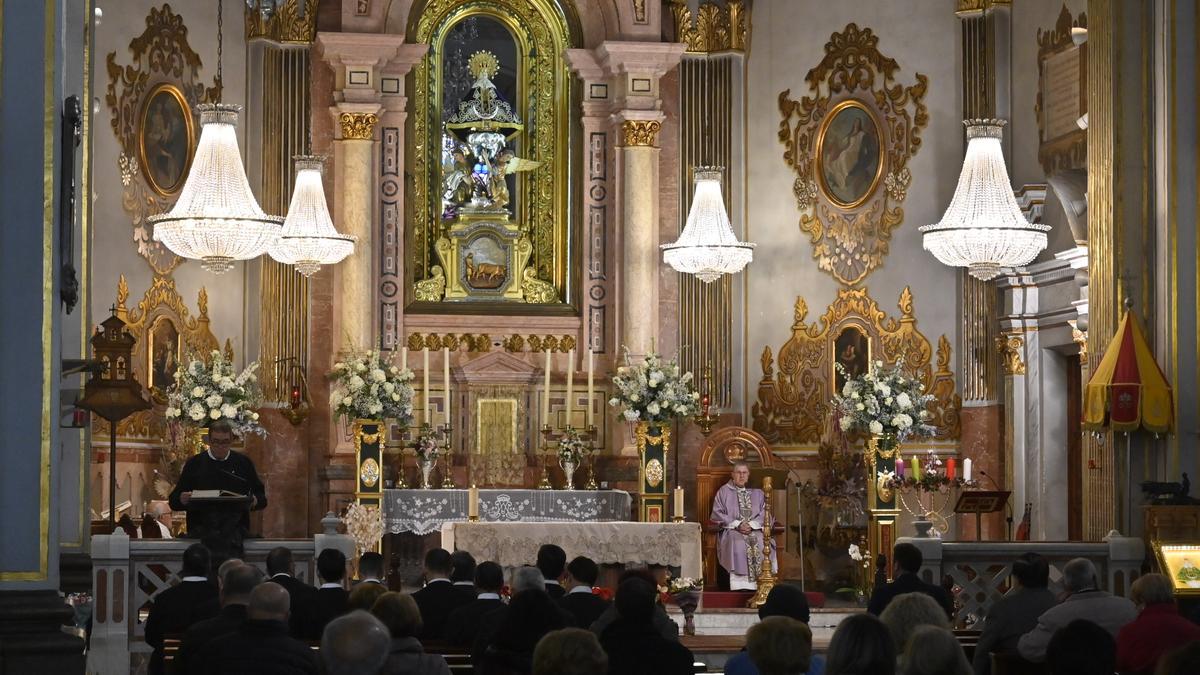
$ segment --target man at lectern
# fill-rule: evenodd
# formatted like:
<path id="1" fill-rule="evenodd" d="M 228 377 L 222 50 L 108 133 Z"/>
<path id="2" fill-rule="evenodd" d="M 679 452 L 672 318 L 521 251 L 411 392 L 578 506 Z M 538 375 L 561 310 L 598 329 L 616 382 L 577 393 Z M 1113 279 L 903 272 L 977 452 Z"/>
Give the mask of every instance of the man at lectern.
<path id="1" fill-rule="evenodd" d="M 168 500 L 173 510 L 186 510 L 187 534 L 188 538 L 198 538 L 212 551 L 214 563 L 242 555 L 242 542 L 249 528 L 249 511 L 263 509 L 267 504 L 264 487 L 250 458 L 231 449 L 234 438 L 232 426 L 227 420 L 221 419 L 210 424 L 208 431 L 208 449 L 190 458 L 183 467 L 180 478 Z"/>

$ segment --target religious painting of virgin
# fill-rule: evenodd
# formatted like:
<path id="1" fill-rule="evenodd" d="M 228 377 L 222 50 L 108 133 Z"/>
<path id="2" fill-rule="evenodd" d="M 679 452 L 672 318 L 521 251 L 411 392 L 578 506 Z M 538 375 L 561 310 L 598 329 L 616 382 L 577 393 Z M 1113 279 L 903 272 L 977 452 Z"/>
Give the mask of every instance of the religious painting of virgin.
<path id="1" fill-rule="evenodd" d="M 505 246 L 491 236 L 479 236 L 466 243 L 462 249 L 462 278 L 465 286 L 478 290 L 494 290 L 502 288 L 509 279 L 508 260 L 509 256 Z"/>
<path id="2" fill-rule="evenodd" d="M 823 121 L 819 131 L 816 149 L 816 171 L 822 193 L 838 207 L 849 209 L 859 206 L 873 194 L 883 172 L 883 158 L 881 152 L 881 131 L 875 117 L 863 103 L 850 99 L 837 104 Z"/>
<path id="3" fill-rule="evenodd" d="M 167 316 L 160 316 L 152 325 L 149 333 L 147 366 L 148 387 L 154 394 L 159 399 L 174 382 L 174 375 L 178 365 L 182 341 L 179 331 L 174 322 Z"/>
<path id="4" fill-rule="evenodd" d="M 166 197 L 175 193 L 183 186 L 194 153 L 195 143 L 195 129 L 193 116 L 181 90 L 173 84 L 161 83 L 152 89 L 143 100 L 139 115 L 137 145 L 142 172 L 147 182 L 154 191 Z"/>
<path id="5" fill-rule="evenodd" d="M 870 337 L 860 326 L 852 324 L 843 327 L 837 335 L 834 341 L 834 361 L 840 368 L 835 366 L 832 379 L 835 388 L 833 393 L 840 393 L 848 379 L 857 377 L 866 373 L 870 363 Z"/>

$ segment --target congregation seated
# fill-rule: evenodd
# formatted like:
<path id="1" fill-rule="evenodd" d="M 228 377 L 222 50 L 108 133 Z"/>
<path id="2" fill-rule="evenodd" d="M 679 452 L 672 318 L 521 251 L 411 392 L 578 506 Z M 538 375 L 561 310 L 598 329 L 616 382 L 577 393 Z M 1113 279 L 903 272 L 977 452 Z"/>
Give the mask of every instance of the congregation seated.
<path id="1" fill-rule="evenodd" d="M 948 629 L 931 625 L 922 625 L 912 631 L 902 651 L 900 671 L 902 675 L 971 675 L 972 668 L 958 639 Z"/>
<path id="2" fill-rule="evenodd" d="M 825 675 L 895 675 L 897 654 L 888 628 L 873 614 L 853 614 L 840 622 L 833 635 L 826 653 Z"/>
<path id="3" fill-rule="evenodd" d="M 812 634 L 807 624 L 787 616 L 769 616 L 748 629 L 746 636 L 746 653 L 759 675 L 796 675 L 810 673 L 810 663 L 812 655 Z"/>
<path id="4" fill-rule="evenodd" d="M 307 644 L 289 635 L 290 593 L 274 581 L 258 584 L 250 594 L 245 621 L 233 632 L 211 640 L 203 654 L 198 654 L 196 660 L 200 662 L 199 672 L 227 675 L 317 675 L 320 671 L 318 657 Z"/>
<path id="5" fill-rule="evenodd" d="M 684 675 L 692 673 L 694 660 L 691 652 L 677 641 L 665 638 L 654 623 L 657 594 L 656 587 L 644 578 L 633 577 L 622 582 L 617 589 L 613 605 L 618 617 L 600 633 L 600 644 L 608 655 L 610 675 Z"/>
<path id="6" fill-rule="evenodd" d="M 198 675 L 207 672 L 203 666 L 204 655 L 210 643 L 217 638 L 238 630 L 246 620 L 248 603 L 252 592 L 263 580 L 263 575 L 257 568 L 240 562 L 223 570 L 220 582 L 220 611 L 216 616 L 194 623 L 183 634 L 178 655 L 174 664 L 174 672 Z"/>
<path id="7" fill-rule="evenodd" d="M 973 666 L 976 675 L 990 675 L 991 657 L 992 652 L 1015 654 L 1020 636 L 1036 628 L 1038 617 L 1057 603 L 1055 595 L 1047 588 L 1049 579 L 1049 566 L 1045 560 L 1036 554 L 1028 553 L 1017 559 L 1012 566 L 1013 587 L 1005 595 L 990 606 L 983 621 L 982 631 L 975 648 Z"/>
<path id="8" fill-rule="evenodd" d="M 1055 632 L 1047 644 L 1045 655 L 1045 661 L 1051 675 L 1112 675 L 1116 666 L 1116 644 L 1111 632 L 1094 622 L 1084 619 L 1074 619 Z"/>
<path id="9" fill-rule="evenodd" d="M 474 588 L 478 596 L 473 600 L 452 611 L 448 616 L 444 629 L 443 638 L 447 644 L 457 647 L 470 647 L 474 642 L 485 615 L 503 606 L 500 594 L 504 583 L 503 570 L 496 562 L 486 561 L 475 567 Z"/>
<path id="10" fill-rule="evenodd" d="M 358 572 L 359 580 L 356 584 L 373 584 L 382 586 L 386 586 L 383 581 L 385 577 L 384 560 L 381 554 L 371 551 L 366 551 L 360 557 L 358 563 Z"/>
<path id="11" fill-rule="evenodd" d="M 580 556 L 573 559 L 566 567 L 565 580 L 566 594 L 557 600 L 559 605 L 573 616 L 575 625 L 585 629 L 593 624 L 608 607 L 610 603 L 594 593 L 592 589 L 596 585 L 599 574 L 599 566 L 589 558 Z"/>
<path id="12" fill-rule="evenodd" d="M 900 594 L 894 598 L 883 612 L 880 619 L 888 629 L 899 656 L 904 657 L 911 638 L 917 629 L 923 626 L 929 626 L 949 630 L 950 626 L 944 611 L 932 597 L 919 592 Z"/>
<path id="13" fill-rule="evenodd" d="M 291 636 L 300 639 L 307 639 L 317 633 L 313 625 L 315 608 L 316 588 L 293 577 L 293 555 L 289 548 L 281 546 L 271 549 L 266 558 L 266 567 L 269 581 L 277 584 L 286 590 L 289 596 L 289 614 L 288 623 Z"/>
<path id="14" fill-rule="evenodd" d="M 539 640 L 549 632 L 571 626 L 573 620 L 571 615 L 557 605 L 547 593 L 542 573 L 534 567 L 521 567 L 514 572 L 512 586 L 513 595 L 509 604 L 493 611 L 485 616 L 472 650 L 472 658 L 477 675 L 506 675 L 514 673 L 531 674 L 533 652 Z"/>
<path id="15" fill-rule="evenodd" d="M 1086 619 L 1098 625 L 1109 633 L 1110 637 L 1116 635 L 1120 628 L 1134 620 L 1137 614 L 1135 606 L 1130 600 L 1100 590 L 1095 566 L 1087 559 L 1077 558 L 1068 562 L 1063 569 L 1062 585 L 1069 595 L 1063 602 L 1047 610 L 1039 617 L 1036 627 L 1019 639 L 1018 650 L 1021 656 L 1027 660 L 1037 663 L 1046 661 L 1046 650 L 1052 637 L 1062 628 L 1076 619 Z"/>
<path id="16" fill-rule="evenodd" d="M 421 636 L 422 640 L 439 639 L 444 633 L 446 620 L 451 611 L 470 600 L 464 598 L 456 591 L 449 578 L 452 568 L 451 554 L 444 549 L 434 548 L 427 552 L 424 558 L 425 586 L 412 594 L 421 614 L 423 625 Z"/>
<path id="17" fill-rule="evenodd" d="M 1138 578 L 1131 586 L 1131 601 L 1141 608 L 1138 616 L 1135 620 L 1121 628 L 1116 637 L 1116 668 L 1124 675 L 1152 675 L 1156 666 L 1164 654 L 1188 643 L 1200 643 L 1200 627 L 1181 616 L 1176 606 L 1171 579 L 1161 574 L 1147 574 Z"/>
<path id="18" fill-rule="evenodd" d="M 220 612 L 221 606 L 219 595 L 226 573 L 234 567 L 241 566 L 245 564 L 243 560 L 239 558 L 228 558 L 219 564 L 216 569 L 215 577 L 218 596 L 203 601 L 197 608 L 197 613 L 203 615 L 207 618 L 215 617 Z"/>
<path id="19" fill-rule="evenodd" d="M 595 635 L 587 630 L 575 628 L 564 628 L 546 634 L 538 643 L 533 656 L 533 675 L 606 675 L 608 671 L 608 656 L 601 647 Z"/>
<path id="20" fill-rule="evenodd" d="M 347 611 L 353 611 L 357 610 L 370 611 L 373 606 L 379 597 L 389 592 L 382 583 L 360 582 L 353 587 L 349 594 L 347 602 Z"/>
<path id="21" fill-rule="evenodd" d="M 452 585 L 457 606 L 462 606 L 475 600 L 477 596 L 474 584 L 476 562 L 473 556 L 467 551 L 455 551 L 451 556 L 451 565 L 450 580 Z"/>
<path id="22" fill-rule="evenodd" d="M 163 643 L 165 636 L 182 634 L 192 623 L 212 616 L 200 614 L 197 609 L 207 601 L 216 599 L 218 594 L 216 586 L 211 583 L 207 577 L 211 562 L 210 551 L 203 545 L 195 542 L 184 551 L 179 583 L 156 594 L 152 599 L 144 632 L 146 643 L 153 648 L 148 668 L 150 675 L 160 675 L 164 674 Z"/>
<path id="23" fill-rule="evenodd" d="M 786 617 L 808 625 L 810 618 L 810 610 L 806 595 L 797 587 L 787 584 L 779 584 L 772 588 L 763 604 L 758 607 L 758 615 L 761 621 L 773 617 Z M 747 650 L 729 657 L 723 670 L 726 675 L 756 675 L 760 672 Z M 825 660 L 822 655 L 811 654 L 808 660 L 808 664 L 803 672 L 807 675 L 823 675 Z M 811 652 L 811 629 L 808 634 Z"/>
<path id="24" fill-rule="evenodd" d="M 663 606 L 656 602 L 653 611 L 652 623 L 659 634 L 666 639 L 678 642 L 679 638 L 679 626 L 670 617 Z M 618 613 L 615 603 L 610 603 L 603 613 L 588 628 L 599 637 L 603 637 L 604 630 L 618 618 Z M 653 587 L 657 586 L 655 578 L 647 569 L 627 569 L 619 576 L 618 587 L 626 581 L 633 578 L 640 578 Z"/>
<path id="25" fill-rule="evenodd" d="M 309 640 L 320 639 L 326 626 L 334 619 L 344 614 L 347 610 L 348 594 L 343 585 L 346 562 L 345 554 L 336 549 L 325 549 L 317 555 L 317 570 L 321 583 L 315 593 Z"/>
<path id="26" fill-rule="evenodd" d="M 538 550 L 536 560 L 536 567 L 542 574 L 545 580 L 545 589 L 552 599 L 556 600 L 564 596 L 566 592 L 560 582 L 565 570 L 566 562 L 566 553 L 562 548 L 554 544 L 544 544 Z"/>
<path id="27" fill-rule="evenodd" d="M 387 627 L 371 613 L 359 610 L 332 619 L 324 628 L 320 642 L 320 655 L 325 675 L 379 675 L 388 659 L 391 640 Z"/>
<path id="28" fill-rule="evenodd" d="M 952 618 L 954 614 L 953 602 L 949 594 L 942 587 L 922 581 L 918 575 L 923 562 L 923 555 L 915 545 L 908 543 L 898 543 L 893 550 L 893 560 L 898 573 L 892 582 L 875 588 L 869 601 L 867 611 L 879 617 L 892 599 L 902 594 L 917 592 L 930 596 L 944 609 L 946 616 Z"/>
<path id="29" fill-rule="evenodd" d="M 418 607 L 410 595 L 394 592 L 385 592 L 377 598 L 370 612 L 383 623 L 388 630 L 391 638 L 386 662 L 382 671 L 385 675 L 450 675 L 450 669 L 444 657 L 436 654 L 427 654 L 417 637 L 421 631 L 422 620 Z"/>

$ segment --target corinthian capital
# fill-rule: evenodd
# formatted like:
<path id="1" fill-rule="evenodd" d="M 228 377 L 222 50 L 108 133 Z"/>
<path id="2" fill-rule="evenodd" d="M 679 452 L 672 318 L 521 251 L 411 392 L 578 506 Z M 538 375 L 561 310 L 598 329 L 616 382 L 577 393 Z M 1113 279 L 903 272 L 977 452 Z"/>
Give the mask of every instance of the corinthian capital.
<path id="1" fill-rule="evenodd" d="M 374 129 L 379 117 L 374 113 L 360 112 L 341 112 L 338 117 L 343 139 L 348 140 L 373 140 Z"/>

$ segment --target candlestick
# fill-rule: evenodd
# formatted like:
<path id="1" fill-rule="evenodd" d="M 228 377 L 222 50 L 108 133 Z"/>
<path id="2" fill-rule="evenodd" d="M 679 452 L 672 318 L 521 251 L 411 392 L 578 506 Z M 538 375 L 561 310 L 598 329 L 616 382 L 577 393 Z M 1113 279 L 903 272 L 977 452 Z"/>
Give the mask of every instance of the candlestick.
<path id="1" fill-rule="evenodd" d="M 468 492 L 468 520 L 473 522 L 479 520 L 479 493 L 478 489 L 475 485 L 471 485 Z"/>
<path id="2" fill-rule="evenodd" d="M 919 459 L 914 455 L 911 461 L 911 467 L 912 475 L 913 479 L 919 482 L 922 477 L 920 464 Z"/>
<path id="3" fill-rule="evenodd" d="M 443 352 L 444 366 L 443 371 L 444 379 L 444 386 L 443 388 L 444 394 L 445 422 L 448 427 L 452 426 L 451 404 L 450 393 L 450 355 L 448 347 L 443 347 Z"/>
<path id="4" fill-rule="evenodd" d="M 550 406 L 550 385 L 551 363 L 551 353 L 549 349 L 544 350 L 545 355 L 544 384 L 542 404 L 542 422 L 543 426 L 548 428 L 550 424 L 549 412 Z"/>
<path id="5" fill-rule="evenodd" d="M 684 489 L 680 486 L 676 486 L 673 493 L 674 499 L 674 520 L 677 522 L 683 522 L 685 518 L 684 511 Z"/>
<path id="6" fill-rule="evenodd" d="M 905 471 L 905 461 L 901 458 L 897 458 L 895 466 L 895 476 L 898 478 L 903 478 Z"/>
<path id="7" fill-rule="evenodd" d="M 537 489 L 546 490 L 552 489 L 548 474 L 548 468 L 547 453 L 544 449 L 540 454 L 542 459 L 542 476 Z M 541 432 L 544 439 L 543 448 L 547 447 L 550 443 L 552 430 L 549 424 L 547 423 L 542 426 Z M 549 353 L 547 350 L 547 359 L 549 359 Z"/>
<path id="8" fill-rule="evenodd" d="M 963 477 L 964 481 L 972 481 L 972 468 L 973 462 L 971 458 L 967 458 L 964 460 Z"/>
<path id="9" fill-rule="evenodd" d="M 574 349 L 570 349 L 568 353 L 567 380 L 566 389 L 566 402 L 565 427 L 569 428 L 572 426 L 571 419 L 571 414 L 573 406 L 573 379 L 575 367 L 574 360 Z"/>
<path id="10" fill-rule="evenodd" d="M 408 350 L 407 346 L 402 347 L 401 370 L 407 369 L 408 357 Z"/>
<path id="11" fill-rule="evenodd" d="M 588 351 L 587 376 L 587 409 L 586 420 L 587 426 L 591 429 L 595 427 L 593 398 L 594 394 L 594 350 L 589 347 Z"/>
<path id="12" fill-rule="evenodd" d="M 429 383 L 429 350 L 426 346 L 423 350 L 423 387 L 424 409 L 424 422 L 427 426 L 431 424 L 430 416 Z"/>
<path id="13" fill-rule="evenodd" d="M 949 458 L 946 463 L 946 475 L 947 479 L 953 480 L 956 475 L 956 460 L 953 458 Z"/>

